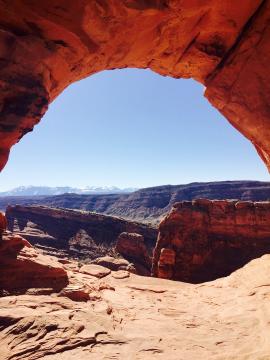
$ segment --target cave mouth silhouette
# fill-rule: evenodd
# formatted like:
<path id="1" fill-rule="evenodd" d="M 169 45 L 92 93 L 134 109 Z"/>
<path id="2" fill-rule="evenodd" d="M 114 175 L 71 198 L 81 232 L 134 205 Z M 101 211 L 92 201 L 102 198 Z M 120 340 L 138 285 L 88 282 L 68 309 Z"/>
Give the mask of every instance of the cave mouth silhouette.
<path id="1" fill-rule="evenodd" d="M 230 123 L 252 142 L 265 164 L 270 167 L 269 85 L 270 81 L 269 62 L 269 5 L 267 1 L 248 1 L 240 5 L 235 2 L 216 2 L 211 0 L 204 2 L 173 1 L 155 0 L 151 1 L 133 0 L 103 2 L 78 0 L 76 4 L 71 1 L 62 2 L 45 0 L 41 2 L 25 1 L 5 2 L 2 8 L 1 45 L 1 91 L 0 102 L 1 106 L 0 133 L 0 170 L 4 167 L 9 155 L 10 148 L 36 125 L 47 110 L 49 104 L 69 85 L 74 82 L 101 71 L 131 67 L 145 69 L 149 68 L 157 73 L 177 78 L 192 78 L 206 86 L 205 96 L 226 118 Z"/>
<path id="2" fill-rule="evenodd" d="M 255 174 L 263 174 L 263 167 L 257 159 L 257 155 L 251 146 L 211 105 L 203 96 L 203 86 L 193 80 L 177 79 L 161 76 L 149 70 L 137 69 L 123 69 L 101 72 L 71 85 L 54 100 L 40 124 L 13 149 L 11 159 L 3 174 L 5 182 L 8 174 L 21 161 L 25 162 L 25 174 L 29 174 L 32 185 L 47 185 L 47 181 L 42 181 L 42 177 L 49 180 L 50 186 L 77 185 L 75 184 L 132 187 L 148 187 L 170 183 L 177 184 L 198 181 L 217 181 L 226 179 L 239 180 L 245 178 L 245 168 L 249 173 L 249 180 Z M 22 174 L 24 185 L 31 185 L 24 180 L 26 175 Z M 71 179 L 72 184 L 66 184 L 65 178 Z M 54 174 L 54 184 L 48 173 Z M 62 181 L 57 172 L 62 172 Z M 122 176 L 112 175 L 113 171 Z M 129 178 L 135 179 L 131 184 Z M 97 179 L 88 183 L 91 178 Z"/>

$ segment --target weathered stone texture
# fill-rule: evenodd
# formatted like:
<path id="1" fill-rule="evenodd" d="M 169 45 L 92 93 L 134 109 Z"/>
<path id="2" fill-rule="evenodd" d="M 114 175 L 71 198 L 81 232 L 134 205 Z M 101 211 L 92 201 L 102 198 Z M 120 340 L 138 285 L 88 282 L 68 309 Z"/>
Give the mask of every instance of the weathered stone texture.
<path id="1" fill-rule="evenodd" d="M 185 0 L 122 0 L 96 1 L 76 0 L 8 1 L 0 0 L 1 13 L 0 18 L 0 111 L 0 169 L 4 168 L 11 147 L 25 134 L 33 129 L 47 109 L 49 103 L 71 83 L 102 70 L 128 67 L 149 68 L 160 74 L 180 78 L 193 78 L 207 86 L 206 96 L 228 119 L 233 125 L 252 141 L 262 158 L 269 167 L 270 142 L 269 77 L 269 50 L 270 46 L 269 25 L 270 10 L 268 0 L 247 0 L 241 3 L 233 0 L 218 1 L 214 0 L 195 1 Z"/>
<path id="2" fill-rule="evenodd" d="M 270 202 L 252 202 L 198 199 L 193 201 L 186 201 L 176 204 L 172 210 L 160 224 L 157 244 L 154 252 L 153 275 L 164 278 L 197 283 L 212 280 L 222 276 L 227 276 L 233 271 L 241 267 L 252 259 L 270 252 Z"/>

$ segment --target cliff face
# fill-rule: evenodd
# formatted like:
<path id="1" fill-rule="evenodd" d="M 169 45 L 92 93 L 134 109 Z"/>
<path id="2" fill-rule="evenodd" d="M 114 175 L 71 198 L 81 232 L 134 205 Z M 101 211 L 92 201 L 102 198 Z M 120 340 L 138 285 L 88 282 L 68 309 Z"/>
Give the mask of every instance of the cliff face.
<path id="1" fill-rule="evenodd" d="M 51 207 L 70 208 L 90 211 L 94 211 L 114 216 L 119 216 L 136 221 L 142 221 L 153 222 L 158 224 L 163 216 L 170 211 L 176 201 L 191 200 L 198 198 L 219 199 L 233 199 L 259 201 L 270 199 L 270 182 L 248 181 L 224 181 L 222 182 L 200 183 L 194 183 L 183 185 L 168 185 L 142 189 L 130 194 L 121 195 L 117 194 L 103 195 L 89 195 L 65 194 L 57 196 L 41 197 L 0 197 L 0 209 L 5 210 L 8 205 L 22 204 L 27 205 L 35 204 L 44 205 Z"/>
<path id="2" fill-rule="evenodd" d="M 157 238 L 157 230 L 146 225 L 141 224 L 109 216 L 73 210 L 59 209 L 37 206 L 19 206 L 9 207 L 6 213 L 9 230 L 24 237 L 32 243 L 43 249 L 50 254 L 56 254 L 60 257 L 70 255 L 76 258 L 94 259 L 98 257 L 110 254 L 114 246 L 128 260 L 134 263 L 139 274 L 149 275 L 150 264 L 154 247 L 152 270 L 154 276 L 163 278 L 196 283 L 207 281 L 228 275 L 251 260 L 270 252 L 270 202 L 258 202 L 198 199 L 176 203 L 171 211 L 160 224 Z"/>
<path id="3" fill-rule="evenodd" d="M 139 234 L 143 236 L 144 242 L 151 257 L 156 242 L 157 234 L 157 229 L 139 223 L 128 221 L 118 218 L 104 215 L 80 211 L 63 209 L 56 209 L 38 206 L 11 206 L 7 208 L 6 214 L 8 225 L 8 229 L 14 233 L 21 235 L 33 244 L 37 244 L 48 251 L 52 251 L 60 255 L 64 253 L 78 257 L 95 258 L 110 253 L 115 246 L 118 236 L 123 232 Z"/>
<path id="4" fill-rule="evenodd" d="M 270 252 L 270 202 L 220 201 L 212 201 L 204 199 L 199 199 L 191 202 L 183 202 L 175 204 L 172 210 L 160 224 L 157 244 L 154 252 L 153 269 L 154 275 L 159 277 L 196 283 L 212 280 L 220 277 L 229 275 L 234 270 L 239 268 L 252 259 Z"/>
<path id="5" fill-rule="evenodd" d="M 128 67 L 149 68 L 160 74 L 180 78 L 194 78 L 206 86 L 206 96 L 215 107 L 240 131 L 253 143 L 264 161 L 269 167 L 270 142 L 269 105 L 270 87 L 270 77 L 268 57 L 270 44 L 269 27 L 270 5 L 268 0 L 247 0 L 241 4 L 233 0 L 223 1 L 209 0 L 203 1 L 145 0 L 102 1 L 66 0 L 23 1 L 19 0 L 9 1 L 1 0 L 0 30 L 1 92 L 0 101 L 1 112 L 0 125 L 0 170 L 5 165 L 10 149 L 20 138 L 33 129 L 47 109 L 49 103 L 71 83 L 102 70 Z"/>

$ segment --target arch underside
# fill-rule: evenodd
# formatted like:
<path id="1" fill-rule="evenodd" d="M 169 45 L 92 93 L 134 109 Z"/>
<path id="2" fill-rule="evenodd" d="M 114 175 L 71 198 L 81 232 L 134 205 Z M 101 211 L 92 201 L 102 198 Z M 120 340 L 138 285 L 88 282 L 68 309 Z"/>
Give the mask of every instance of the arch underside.
<path id="1" fill-rule="evenodd" d="M 14 0 L 8 1 L 0 0 L 1 11 L 0 20 L 0 170 L 4 167 L 11 147 L 16 143 L 39 122 L 51 101 L 63 91 L 69 84 L 102 70 L 127 67 L 148 68 L 162 75 L 178 78 L 193 78 L 206 86 L 205 96 L 228 120 L 237 129 L 253 143 L 264 162 L 270 170 L 270 73 L 269 69 L 270 45 L 270 0 L 247 0 L 241 4 L 232 0 L 147 0 L 76 0 Z"/>

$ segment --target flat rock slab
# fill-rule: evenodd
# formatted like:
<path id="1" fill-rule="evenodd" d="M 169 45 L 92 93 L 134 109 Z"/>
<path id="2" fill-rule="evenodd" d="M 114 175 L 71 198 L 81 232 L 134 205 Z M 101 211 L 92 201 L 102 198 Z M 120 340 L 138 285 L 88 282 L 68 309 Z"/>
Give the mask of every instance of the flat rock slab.
<path id="1" fill-rule="evenodd" d="M 122 270 L 120 270 L 112 273 L 112 277 L 116 279 L 122 279 L 130 277 L 130 273 L 128 271 Z"/>
<path id="2" fill-rule="evenodd" d="M 90 265 L 84 265 L 80 268 L 80 272 L 86 274 L 99 278 L 102 278 L 110 274 L 112 272 L 109 269 L 102 266 L 93 264 L 88 264 Z"/>
<path id="3" fill-rule="evenodd" d="M 96 264 L 103 266 L 110 269 L 111 270 L 117 271 L 120 267 L 128 267 L 130 264 L 130 262 L 124 259 L 118 258 L 114 258 L 109 256 L 105 256 L 97 259 L 95 261 Z"/>

